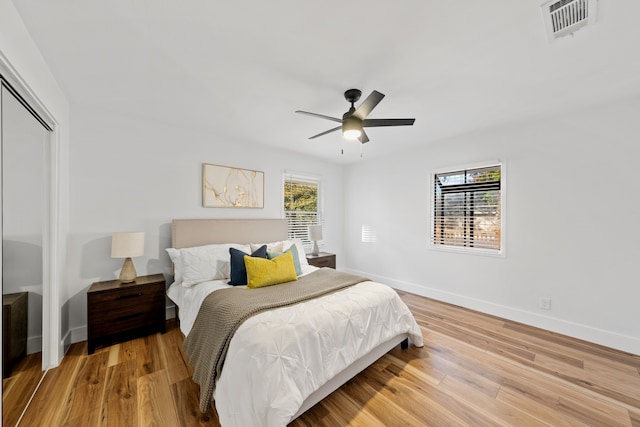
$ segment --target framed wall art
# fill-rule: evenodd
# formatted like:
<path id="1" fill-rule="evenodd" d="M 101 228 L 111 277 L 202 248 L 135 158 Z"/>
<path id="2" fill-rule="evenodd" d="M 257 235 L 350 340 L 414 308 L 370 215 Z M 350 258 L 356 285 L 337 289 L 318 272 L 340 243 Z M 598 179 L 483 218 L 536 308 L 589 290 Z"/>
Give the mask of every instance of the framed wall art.
<path id="1" fill-rule="evenodd" d="M 203 163 L 202 172 L 202 192 L 203 207 L 249 208 L 264 208 L 264 172 Z"/>

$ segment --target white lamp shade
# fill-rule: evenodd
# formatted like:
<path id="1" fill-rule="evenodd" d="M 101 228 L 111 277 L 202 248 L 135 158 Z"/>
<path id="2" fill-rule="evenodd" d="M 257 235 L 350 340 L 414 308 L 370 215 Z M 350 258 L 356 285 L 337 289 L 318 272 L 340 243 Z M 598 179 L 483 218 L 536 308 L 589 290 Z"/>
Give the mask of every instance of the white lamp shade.
<path id="1" fill-rule="evenodd" d="M 144 242 L 145 232 L 116 232 L 112 234 L 112 249 L 111 258 L 123 258 L 136 257 L 144 255 Z"/>
<path id="2" fill-rule="evenodd" d="M 316 241 L 321 240 L 323 239 L 322 226 L 323 225 L 313 225 L 308 227 L 309 236 L 309 240 L 312 241 Z"/>

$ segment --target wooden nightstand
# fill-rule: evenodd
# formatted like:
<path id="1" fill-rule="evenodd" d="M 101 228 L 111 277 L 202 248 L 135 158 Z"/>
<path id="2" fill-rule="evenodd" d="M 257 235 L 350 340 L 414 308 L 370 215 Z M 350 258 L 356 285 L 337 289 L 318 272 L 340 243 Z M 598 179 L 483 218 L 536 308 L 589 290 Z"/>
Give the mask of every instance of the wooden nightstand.
<path id="1" fill-rule="evenodd" d="M 88 353 L 93 354 L 97 346 L 119 342 L 150 334 L 159 331 L 163 333 L 166 331 L 165 316 L 165 300 L 166 284 L 162 274 L 137 277 L 133 283 L 123 283 L 117 280 L 98 282 L 93 283 L 87 293 L 88 331 Z"/>
<path id="2" fill-rule="evenodd" d="M 306 254 L 306 257 L 310 265 L 321 268 L 322 267 L 329 267 L 335 269 L 336 267 L 336 255 L 334 254 L 323 252 L 319 252 L 319 255 Z"/>
<path id="3" fill-rule="evenodd" d="M 28 292 L 18 292 L 20 293 L 3 294 L 3 329 L 2 333 L 3 347 L 3 379 L 9 377 L 13 366 L 19 359 L 26 355 L 28 322 Z"/>

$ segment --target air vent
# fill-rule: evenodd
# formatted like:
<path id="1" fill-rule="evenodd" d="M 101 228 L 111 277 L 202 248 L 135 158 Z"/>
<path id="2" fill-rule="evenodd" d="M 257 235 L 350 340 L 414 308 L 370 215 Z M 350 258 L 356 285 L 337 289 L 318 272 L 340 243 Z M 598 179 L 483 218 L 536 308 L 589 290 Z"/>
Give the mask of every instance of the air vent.
<path id="1" fill-rule="evenodd" d="M 362 242 L 367 243 L 375 243 L 377 240 L 377 235 L 375 230 L 373 226 L 367 225 L 362 225 Z"/>
<path id="2" fill-rule="evenodd" d="M 572 34 L 579 29 L 590 23 L 595 22 L 596 12 L 596 0 L 556 0 L 542 4 L 542 13 L 546 28 L 548 40 L 552 41 L 565 35 Z"/>

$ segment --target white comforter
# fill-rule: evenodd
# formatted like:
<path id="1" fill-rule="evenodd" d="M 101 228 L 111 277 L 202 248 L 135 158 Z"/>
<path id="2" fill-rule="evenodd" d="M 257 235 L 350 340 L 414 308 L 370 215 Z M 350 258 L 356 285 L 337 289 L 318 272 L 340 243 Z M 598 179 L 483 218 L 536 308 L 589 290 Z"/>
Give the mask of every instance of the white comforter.
<path id="1" fill-rule="evenodd" d="M 221 425 L 225 427 L 236 426 L 284 426 L 291 420 L 308 396 L 355 361 L 380 344 L 402 333 L 409 333 L 411 342 L 418 347 L 424 345 L 421 331 L 413 316 L 394 290 L 385 285 L 373 282 L 363 282 L 338 292 L 293 306 L 265 312 L 248 319 L 238 329 L 231 342 L 221 375 L 217 383 L 214 398 Z M 196 317 L 192 315 L 193 307 L 184 306 L 184 291 L 169 288 L 169 296 L 180 305 L 178 293 L 182 293 L 183 304 L 180 308 L 181 328 L 190 330 Z M 189 296 L 206 292 L 192 289 Z M 210 287 L 224 286 L 218 283 Z"/>

